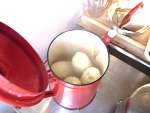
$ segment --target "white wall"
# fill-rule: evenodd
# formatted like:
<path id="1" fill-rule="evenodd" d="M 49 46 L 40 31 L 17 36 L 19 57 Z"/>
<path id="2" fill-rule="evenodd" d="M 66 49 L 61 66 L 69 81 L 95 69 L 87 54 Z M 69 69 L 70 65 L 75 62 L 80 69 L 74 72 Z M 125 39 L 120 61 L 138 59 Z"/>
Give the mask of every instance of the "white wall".
<path id="1" fill-rule="evenodd" d="M 53 38 L 57 35 L 62 32 L 73 28 L 76 23 L 77 18 L 82 14 L 84 9 L 83 4 L 86 0 L 0 0 L 0 21 L 10 26 L 11 27 L 24 37 L 32 46 L 37 52 L 43 61 L 44 60 L 45 60 L 47 56 L 47 50 L 50 43 Z"/>

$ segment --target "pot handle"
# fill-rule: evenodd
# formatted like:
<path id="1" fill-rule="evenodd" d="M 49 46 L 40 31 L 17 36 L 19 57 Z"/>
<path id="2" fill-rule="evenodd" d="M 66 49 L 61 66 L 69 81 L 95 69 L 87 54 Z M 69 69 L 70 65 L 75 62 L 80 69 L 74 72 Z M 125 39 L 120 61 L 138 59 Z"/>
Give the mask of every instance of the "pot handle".
<path id="1" fill-rule="evenodd" d="M 111 30 L 109 31 L 102 36 L 101 38 L 106 45 L 108 45 L 111 41 L 117 34 L 117 31 L 115 30 Z"/>
<path id="2" fill-rule="evenodd" d="M 48 76 L 48 81 L 49 89 L 50 90 L 46 91 L 44 98 L 51 97 L 51 96 L 55 96 L 58 89 L 58 83 L 56 79 L 53 75 L 52 71 L 50 70 L 46 71 L 49 73 Z M 51 85 L 51 86 L 50 87 L 50 85 Z"/>

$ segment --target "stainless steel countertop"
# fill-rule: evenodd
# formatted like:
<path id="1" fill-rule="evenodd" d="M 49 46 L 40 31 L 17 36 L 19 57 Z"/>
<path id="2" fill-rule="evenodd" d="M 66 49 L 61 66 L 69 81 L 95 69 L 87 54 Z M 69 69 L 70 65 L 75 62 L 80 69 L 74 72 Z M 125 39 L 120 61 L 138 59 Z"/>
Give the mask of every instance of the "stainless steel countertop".
<path id="1" fill-rule="evenodd" d="M 69 110 L 62 107 L 55 102 L 51 97 L 49 98 L 44 99 L 38 104 L 34 106 L 28 108 L 14 109 L 19 113 L 113 113 L 116 108 L 117 103 L 129 97 L 131 94 L 133 92 L 139 87 L 145 84 L 150 83 L 150 77 L 141 72 L 134 68 L 123 62 L 117 58 L 111 55 L 110 56 L 110 62 L 109 67 L 100 84 L 97 90 L 97 93 L 94 99 L 89 105 L 84 108 L 76 110 Z"/>

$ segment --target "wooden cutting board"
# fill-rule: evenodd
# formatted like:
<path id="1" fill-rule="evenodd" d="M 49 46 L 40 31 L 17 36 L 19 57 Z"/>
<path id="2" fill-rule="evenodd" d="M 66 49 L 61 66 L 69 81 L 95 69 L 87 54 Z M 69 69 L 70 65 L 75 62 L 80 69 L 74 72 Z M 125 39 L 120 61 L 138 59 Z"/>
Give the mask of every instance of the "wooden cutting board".
<path id="1" fill-rule="evenodd" d="M 149 29 L 146 33 L 138 37 L 130 37 L 122 35 L 118 33 L 114 38 L 112 41 L 112 43 L 116 44 L 118 46 L 131 53 L 148 62 L 149 62 L 144 55 L 144 53 L 148 39 L 150 35 L 150 31 Z M 96 18 L 92 17 L 88 14 L 88 10 L 87 10 L 78 18 L 77 23 L 78 24 L 91 31 L 95 33 L 101 37 L 102 35 L 112 29 L 108 23 L 106 19 L 106 15 L 107 9 L 104 13 L 103 16 L 99 17 L 101 18 Z"/>

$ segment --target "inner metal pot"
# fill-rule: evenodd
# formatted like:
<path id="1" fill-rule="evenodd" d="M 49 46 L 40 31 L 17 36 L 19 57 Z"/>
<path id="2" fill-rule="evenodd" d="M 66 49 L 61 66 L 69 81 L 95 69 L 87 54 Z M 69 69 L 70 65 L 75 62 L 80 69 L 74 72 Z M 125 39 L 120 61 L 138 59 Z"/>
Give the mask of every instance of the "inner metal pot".
<path id="1" fill-rule="evenodd" d="M 54 77 L 58 84 L 56 95 L 54 96 L 53 97 L 56 102 L 62 106 L 71 109 L 78 109 L 83 107 L 89 104 L 93 99 L 96 93 L 96 91 L 101 79 L 106 71 L 108 67 L 109 63 L 109 55 L 108 50 L 106 46 L 102 40 L 96 35 L 90 32 L 82 30 L 72 30 L 60 34 L 52 41 L 49 47 L 48 54 L 48 60 L 50 68 L 52 72 L 52 76 Z M 89 58 L 92 63 L 92 67 L 93 66 L 100 70 L 101 76 L 96 80 L 90 83 L 86 84 L 74 84 L 67 82 L 63 79 L 58 76 L 56 72 L 53 71 L 52 66 L 54 63 L 62 61 L 67 61 L 71 62 L 73 57 L 77 52 L 82 52 L 86 54 Z M 69 76 L 76 76 L 76 71 L 75 73 L 73 69 L 73 73 Z M 63 70 L 65 74 L 66 71 Z M 72 69 L 70 65 L 70 69 Z M 80 79 L 79 75 L 78 78 Z M 82 64 L 82 59 L 81 62 Z"/>

